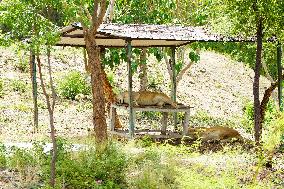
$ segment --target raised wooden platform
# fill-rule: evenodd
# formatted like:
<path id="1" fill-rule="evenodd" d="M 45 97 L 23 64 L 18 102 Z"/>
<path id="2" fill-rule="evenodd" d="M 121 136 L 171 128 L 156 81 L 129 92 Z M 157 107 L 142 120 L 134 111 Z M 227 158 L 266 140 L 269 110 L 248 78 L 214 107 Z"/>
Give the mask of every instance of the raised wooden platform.
<path id="1" fill-rule="evenodd" d="M 179 103 L 177 108 L 175 108 L 169 105 L 166 105 L 162 107 L 154 106 L 133 106 L 134 118 L 135 121 L 135 112 L 138 111 L 149 111 L 162 112 L 163 117 L 162 118 L 161 123 L 162 125 L 160 130 L 151 130 L 147 129 L 141 130 L 136 130 L 132 131 L 135 135 L 134 134 L 134 138 L 140 137 L 146 134 L 153 138 L 181 138 L 186 135 L 188 134 L 188 129 L 190 114 L 190 110 L 194 107 L 184 105 Z M 168 113 L 176 113 L 179 112 L 184 112 L 183 129 L 182 135 L 171 131 L 167 130 L 168 117 Z M 114 128 L 115 124 L 115 109 L 121 109 L 128 110 L 129 112 L 129 108 L 128 104 L 112 104 L 111 107 L 110 125 L 109 132 L 110 134 L 117 135 L 123 137 L 128 137 L 129 135 L 130 130 L 117 130 Z"/>

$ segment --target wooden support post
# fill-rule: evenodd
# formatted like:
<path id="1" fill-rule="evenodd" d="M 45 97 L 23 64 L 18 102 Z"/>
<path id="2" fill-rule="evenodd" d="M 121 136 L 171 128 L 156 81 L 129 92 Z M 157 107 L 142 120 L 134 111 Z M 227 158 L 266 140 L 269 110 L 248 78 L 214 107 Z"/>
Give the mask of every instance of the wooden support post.
<path id="1" fill-rule="evenodd" d="M 183 129 L 183 133 L 182 131 L 183 136 L 189 135 L 188 134 L 188 130 L 189 122 L 190 114 L 190 110 L 186 112 L 185 112 L 184 116 Z"/>
<path id="2" fill-rule="evenodd" d="M 38 131 L 38 112 L 37 95 L 37 89 L 36 74 L 36 70 L 35 55 L 33 51 L 34 50 L 30 50 L 30 69 L 32 84 L 33 97 L 34 109 L 34 127 L 35 131 Z"/>
<path id="3" fill-rule="evenodd" d="M 172 97 L 171 97 L 174 102 L 176 102 L 176 95 L 177 91 L 176 80 L 176 68 L 175 70 L 176 62 L 175 55 L 176 47 L 174 46 L 175 47 L 171 47 L 171 60 L 172 76 Z M 177 130 L 177 113 L 172 114 L 174 115 L 174 129 Z"/>
<path id="4" fill-rule="evenodd" d="M 282 67 L 281 63 L 282 53 L 281 43 L 278 42 L 277 47 L 277 59 L 278 75 L 278 93 L 279 107 L 280 111 L 283 111 L 282 93 Z"/>
<path id="5" fill-rule="evenodd" d="M 168 112 L 162 112 L 162 118 L 161 122 L 162 122 L 161 134 L 164 135 L 166 134 L 167 127 L 168 117 Z"/>
<path id="6" fill-rule="evenodd" d="M 126 40 L 127 52 L 127 59 L 128 77 L 128 84 L 129 102 L 129 137 L 132 139 L 134 136 L 134 129 L 135 127 L 134 122 L 135 114 L 134 116 L 133 105 L 132 87 L 132 74 L 131 61 L 132 51 L 131 40 Z"/>

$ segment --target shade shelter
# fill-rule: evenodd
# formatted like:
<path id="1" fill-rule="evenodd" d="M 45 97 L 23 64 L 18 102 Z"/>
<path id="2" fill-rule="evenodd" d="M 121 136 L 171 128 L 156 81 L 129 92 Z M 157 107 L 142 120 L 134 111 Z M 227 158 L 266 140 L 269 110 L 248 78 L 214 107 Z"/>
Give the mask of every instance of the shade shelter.
<path id="1" fill-rule="evenodd" d="M 134 24 L 101 24 L 96 35 L 96 43 L 99 47 L 106 48 L 127 48 L 128 59 L 127 63 L 128 73 L 128 91 L 130 95 L 132 93 L 132 83 L 131 60 L 131 52 L 133 47 L 137 48 L 158 47 L 171 47 L 172 52 L 171 55 L 171 60 L 172 68 L 175 67 L 175 52 L 176 48 L 194 42 L 225 42 L 254 42 L 254 38 L 246 39 L 229 37 L 211 33 L 209 30 L 203 27 L 188 27 L 180 26 L 158 25 Z M 56 45 L 61 46 L 71 46 L 84 47 L 85 45 L 83 29 L 80 23 L 75 23 L 60 30 L 61 38 Z M 134 134 L 134 120 L 132 96 L 130 96 L 129 109 L 129 133 L 132 138 Z M 172 99 L 176 102 L 176 75 L 174 68 L 173 70 L 172 88 L 173 94 Z"/>

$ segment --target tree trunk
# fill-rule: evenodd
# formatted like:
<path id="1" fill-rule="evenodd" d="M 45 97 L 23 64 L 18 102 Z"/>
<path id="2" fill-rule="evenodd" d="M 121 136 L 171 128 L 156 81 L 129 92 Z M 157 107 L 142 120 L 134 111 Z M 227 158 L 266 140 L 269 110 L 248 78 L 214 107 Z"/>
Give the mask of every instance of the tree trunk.
<path id="1" fill-rule="evenodd" d="M 256 144 L 259 145 L 261 136 L 261 129 L 262 131 L 261 124 L 260 107 L 259 90 L 259 86 L 260 70 L 261 64 L 262 44 L 262 39 L 263 33 L 262 22 L 262 18 L 260 17 L 258 17 L 257 32 L 257 44 L 256 55 L 255 74 L 253 86 L 254 104 L 254 127 L 255 133 L 254 135 Z"/>
<path id="2" fill-rule="evenodd" d="M 107 129 L 105 113 L 105 104 L 104 93 L 103 84 L 102 69 L 100 59 L 100 49 L 96 44 L 95 38 L 95 34 L 92 32 L 88 32 L 86 33 L 85 34 L 85 39 L 86 47 L 88 54 L 88 62 L 90 66 L 91 70 L 91 81 L 92 85 L 93 103 L 93 122 L 95 134 L 95 138 L 98 145 L 99 144 L 107 141 Z"/>
<path id="3" fill-rule="evenodd" d="M 50 50 L 48 48 L 48 63 L 49 77 L 50 81 L 49 83 L 51 87 L 52 93 L 52 102 L 51 104 L 51 99 L 46 90 L 46 87 L 44 83 L 43 78 L 41 67 L 41 64 L 39 55 L 37 55 L 37 60 L 39 73 L 41 85 L 43 92 L 44 96 L 46 97 L 46 101 L 48 109 L 50 121 L 50 135 L 52 142 L 53 148 L 51 154 L 52 154 L 52 158 L 50 164 L 50 169 L 51 167 L 50 174 L 50 186 L 53 187 L 55 186 L 56 165 L 57 151 L 56 137 L 56 133 L 54 123 L 54 109 L 55 105 L 56 95 L 55 91 L 51 74 L 50 54 Z"/>
<path id="4" fill-rule="evenodd" d="M 146 48 L 142 48 L 142 52 L 140 56 L 140 65 L 139 63 L 140 71 L 139 75 L 140 81 L 140 91 L 145 91 L 147 89 L 148 83 L 147 67 L 146 60 Z"/>
<path id="5" fill-rule="evenodd" d="M 38 111 L 37 94 L 37 90 L 36 73 L 36 67 L 35 58 L 35 54 L 33 50 L 30 50 L 30 72 L 32 84 L 33 99 L 34 107 L 34 116 L 33 114 L 34 122 L 34 131 L 37 132 L 38 132 Z"/>

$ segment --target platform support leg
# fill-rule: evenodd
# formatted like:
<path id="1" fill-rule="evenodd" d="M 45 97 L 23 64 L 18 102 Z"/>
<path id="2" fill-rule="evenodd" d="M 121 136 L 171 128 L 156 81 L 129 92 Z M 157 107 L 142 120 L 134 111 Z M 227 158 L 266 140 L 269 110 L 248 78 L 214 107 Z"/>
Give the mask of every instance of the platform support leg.
<path id="1" fill-rule="evenodd" d="M 162 114 L 162 118 L 161 122 L 162 122 L 161 134 L 164 135 L 166 134 L 168 119 L 168 112 L 163 112 Z"/>
<path id="2" fill-rule="evenodd" d="M 188 128 L 189 124 L 190 112 L 185 112 L 183 126 L 183 134 L 182 132 L 183 136 L 189 135 L 188 134 Z"/>

